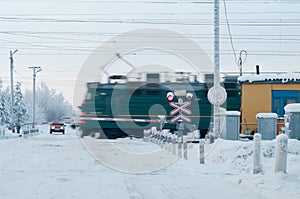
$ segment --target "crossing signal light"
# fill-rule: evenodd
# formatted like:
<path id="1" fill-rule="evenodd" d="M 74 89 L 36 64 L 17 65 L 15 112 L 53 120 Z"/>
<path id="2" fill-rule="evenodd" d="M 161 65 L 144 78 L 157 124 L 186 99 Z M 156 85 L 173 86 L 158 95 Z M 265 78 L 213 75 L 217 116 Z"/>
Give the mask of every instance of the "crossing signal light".
<path id="1" fill-rule="evenodd" d="M 167 95 L 167 99 L 170 103 L 171 102 L 174 100 L 174 93 L 172 92 L 168 92 Z"/>
<path id="2" fill-rule="evenodd" d="M 186 95 L 186 99 L 189 101 L 191 101 L 193 97 L 193 94 L 191 93 L 187 93 Z"/>

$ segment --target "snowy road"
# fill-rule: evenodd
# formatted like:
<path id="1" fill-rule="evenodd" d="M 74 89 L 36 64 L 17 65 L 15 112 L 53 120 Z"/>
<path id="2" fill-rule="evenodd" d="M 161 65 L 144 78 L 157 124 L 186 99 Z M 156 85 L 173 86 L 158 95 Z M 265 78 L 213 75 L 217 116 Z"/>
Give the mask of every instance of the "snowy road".
<path id="1" fill-rule="evenodd" d="M 258 198 L 267 198 L 258 192 L 247 189 L 239 184 L 239 180 L 231 180 L 232 178 L 223 178 L 210 170 L 204 170 L 199 164 L 188 165 L 191 161 L 186 162 L 183 160 L 178 161 L 173 165 L 165 169 L 145 174 L 132 174 L 119 172 L 106 167 L 94 159 L 87 151 L 73 131 L 69 129 L 65 135 L 51 135 L 46 133 L 27 138 L 19 138 L 0 140 L 0 199 L 60 199 L 78 198 L 83 199 L 106 198 L 128 198 L 132 199 L 143 198 L 220 198 Z"/>

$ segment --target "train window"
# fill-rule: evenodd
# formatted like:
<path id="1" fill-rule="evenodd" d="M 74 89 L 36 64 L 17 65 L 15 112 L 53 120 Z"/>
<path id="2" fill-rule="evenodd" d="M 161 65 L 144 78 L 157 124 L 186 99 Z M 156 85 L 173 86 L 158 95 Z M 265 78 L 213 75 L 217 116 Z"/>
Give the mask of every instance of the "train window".
<path id="1" fill-rule="evenodd" d="M 142 94 L 141 90 L 136 90 L 131 94 L 134 96 L 140 96 Z"/>
<path id="2" fill-rule="evenodd" d="M 160 92 L 156 90 L 149 90 L 148 92 L 147 90 L 147 95 L 150 96 L 159 96 L 160 94 Z"/>

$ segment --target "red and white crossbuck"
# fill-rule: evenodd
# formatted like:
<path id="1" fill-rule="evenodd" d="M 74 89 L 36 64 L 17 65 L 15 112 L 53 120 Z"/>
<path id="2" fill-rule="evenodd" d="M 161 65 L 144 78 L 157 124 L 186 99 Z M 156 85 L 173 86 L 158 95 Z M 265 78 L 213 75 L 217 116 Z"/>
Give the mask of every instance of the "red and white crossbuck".
<path id="1" fill-rule="evenodd" d="M 192 111 L 186 108 L 187 107 L 191 105 L 191 102 L 189 101 L 187 101 L 182 104 L 180 104 L 172 102 L 168 103 L 170 104 L 170 106 L 174 107 L 174 111 L 173 109 L 170 113 L 170 115 L 176 115 L 174 114 L 179 113 L 178 115 L 170 120 L 170 123 L 173 123 L 177 121 L 178 120 L 183 120 L 187 122 L 191 122 L 191 119 L 183 114 L 184 113 L 189 115 L 192 114 Z"/>

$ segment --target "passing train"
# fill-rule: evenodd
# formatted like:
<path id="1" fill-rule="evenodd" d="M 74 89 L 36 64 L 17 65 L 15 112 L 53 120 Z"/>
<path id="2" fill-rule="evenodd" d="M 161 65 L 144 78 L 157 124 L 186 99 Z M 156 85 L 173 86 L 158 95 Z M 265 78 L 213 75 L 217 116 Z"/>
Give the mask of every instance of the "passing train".
<path id="1" fill-rule="evenodd" d="M 107 83 L 93 82 L 87 83 L 87 92 L 84 100 L 80 106 L 81 114 L 79 125 L 82 136 L 93 135 L 98 132 L 102 137 L 111 138 L 116 138 L 130 135 L 141 137 L 144 129 L 148 129 L 154 126 L 164 129 L 170 129 L 173 133 L 177 128 L 176 122 L 172 123 L 169 121 L 176 116 L 169 114 L 173 109 L 166 97 L 168 92 L 181 91 L 193 94 L 187 109 L 192 110 L 186 116 L 192 121 L 184 123 L 186 131 L 199 129 L 202 138 L 208 132 L 210 121 L 211 123 L 213 106 L 208 102 L 207 95 L 209 88 L 213 86 L 213 74 L 204 74 L 204 81 L 199 81 L 196 76 L 189 73 L 177 72 L 176 79 L 171 80 L 163 79 L 161 73 L 155 73 L 139 74 L 142 76 L 133 80 L 128 77 L 120 75 L 109 76 Z M 240 111 L 241 100 L 240 96 L 241 88 L 237 81 L 237 76 L 232 76 L 228 75 L 223 77 L 221 84 L 226 89 L 227 95 L 226 103 L 222 105 L 228 110 Z M 182 101 L 187 101 L 181 96 L 175 96 L 174 102 L 178 102 L 178 98 L 183 98 Z"/>

